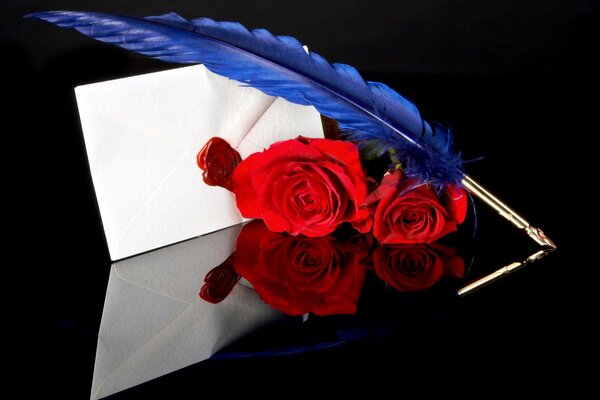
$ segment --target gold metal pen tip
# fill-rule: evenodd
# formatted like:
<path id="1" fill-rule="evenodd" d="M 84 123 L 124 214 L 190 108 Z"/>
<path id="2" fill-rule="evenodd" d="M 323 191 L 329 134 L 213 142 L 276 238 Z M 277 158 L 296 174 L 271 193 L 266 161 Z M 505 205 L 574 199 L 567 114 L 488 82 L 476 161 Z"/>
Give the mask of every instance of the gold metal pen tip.
<path id="1" fill-rule="evenodd" d="M 546 236 L 542 230 L 530 225 L 525 228 L 528 235 L 533 239 L 540 245 L 552 248 L 553 250 L 557 248 L 556 244 Z"/>

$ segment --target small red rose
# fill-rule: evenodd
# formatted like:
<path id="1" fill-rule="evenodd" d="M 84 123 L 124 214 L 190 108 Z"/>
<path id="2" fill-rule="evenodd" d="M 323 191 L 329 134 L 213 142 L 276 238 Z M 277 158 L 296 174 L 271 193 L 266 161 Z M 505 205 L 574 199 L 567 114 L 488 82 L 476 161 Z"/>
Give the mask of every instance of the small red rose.
<path id="1" fill-rule="evenodd" d="M 376 204 L 374 219 L 373 234 L 382 244 L 408 244 L 431 243 L 451 232 L 455 231 L 458 225 L 465 220 L 467 208 L 467 198 L 464 190 L 451 185 L 439 197 L 430 186 L 422 184 L 418 185 L 414 180 L 405 179 L 401 171 L 395 170 L 384 177 L 381 184 L 367 199 L 367 203 L 371 205 Z"/>
<path id="2" fill-rule="evenodd" d="M 237 249 L 234 255 L 234 267 L 239 274 L 249 281 L 263 300 L 271 306 L 291 315 L 302 315 L 309 312 L 319 315 L 344 314 L 356 314 L 358 301 L 366 273 L 366 267 L 360 263 L 364 251 L 352 243 L 342 242 L 330 236 L 314 238 L 302 236 L 293 236 L 271 232 L 262 221 L 253 221 L 243 227 L 237 241 Z"/>
<path id="3" fill-rule="evenodd" d="M 203 172 L 203 179 L 206 184 L 212 186 L 219 186 L 231 191 L 231 185 L 233 172 L 237 165 L 241 162 L 241 158 L 238 152 L 230 146 L 228 142 L 218 137 L 213 137 L 206 143 L 197 155 L 197 162 L 198 166 Z"/>
<path id="4" fill-rule="evenodd" d="M 395 289 L 404 292 L 411 292 L 423 290 L 431 287 L 444 275 L 458 278 L 463 277 L 465 268 L 463 259 L 457 255 L 454 249 L 438 244 L 430 245 L 385 245 L 377 248 L 373 257 L 374 267 L 378 277 Z"/>
<path id="5" fill-rule="evenodd" d="M 292 235 L 302 234 L 311 237 L 323 236 L 332 232 L 344 222 L 350 223 L 361 232 L 369 232 L 372 222 L 370 213 L 363 205 L 368 193 L 366 179 L 359 157 L 358 148 L 353 144 L 341 141 L 324 139 L 310 139 L 300 138 L 279 142 L 272 145 L 265 151 L 253 154 L 238 165 L 233 174 L 233 188 L 238 208 L 244 217 L 262 219 L 272 232 L 286 232 Z"/>

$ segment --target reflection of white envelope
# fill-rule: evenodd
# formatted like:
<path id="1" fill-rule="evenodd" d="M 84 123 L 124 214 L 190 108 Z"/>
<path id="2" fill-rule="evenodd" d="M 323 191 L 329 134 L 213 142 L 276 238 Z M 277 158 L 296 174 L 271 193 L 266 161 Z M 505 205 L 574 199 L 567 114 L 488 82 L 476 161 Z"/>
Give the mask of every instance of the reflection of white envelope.
<path id="1" fill-rule="evenodd" d="M 195 158 L 205 141 L 214 136 L 220 136 L 239 150 L 243 158 L 267 147 L 273 142 L 302 135 L 309 137 L 323 137 L 320 116 L 314 108 L 292 104 L 280 98 L 269 97 L 252 88 L 240 86 L 235 82 L 211 73 L 201 65 L 76 87 L 76 96 L 94 185 L 110 253 L 111 259 L 116 260 L 230 226 L 243 221 L 236 208 L 233 195 L 224 189 L 204 185 Z"/>
<path id="2" fill-rule="evenodd" d="M 233 251 L 240 226 L 235 226 L 209 235 L 115 263 L 111 270 L 99 335 L 92 389 L 92 399 L 104 397 L 206 359 L 228 344 L 273 320 L 281 318 L 282 314 L 262 302 L 254 290 L 241 284 L 237 284 L 227 298 L 218 304 L 211 304 L 199 299 L 198 294 L 207 272 L 224 261 Z"/>

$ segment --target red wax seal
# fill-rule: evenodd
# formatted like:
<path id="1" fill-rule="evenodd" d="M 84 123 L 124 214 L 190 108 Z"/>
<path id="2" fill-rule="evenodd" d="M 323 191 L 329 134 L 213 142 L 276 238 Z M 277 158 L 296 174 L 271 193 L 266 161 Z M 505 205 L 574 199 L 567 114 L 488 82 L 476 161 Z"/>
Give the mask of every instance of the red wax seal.
<path id="1" fill-rule="evenodd" d="M 224 140 L 218 137 L 213 137 L 206 143 L 197 155 L 197 163 L 200 169 L 203 170 L 203 179 L 206 184 L 212 186 L 219 186 L 231 190 L 233 172 L 238 164 L 242 161 L 239 153 Z"/>

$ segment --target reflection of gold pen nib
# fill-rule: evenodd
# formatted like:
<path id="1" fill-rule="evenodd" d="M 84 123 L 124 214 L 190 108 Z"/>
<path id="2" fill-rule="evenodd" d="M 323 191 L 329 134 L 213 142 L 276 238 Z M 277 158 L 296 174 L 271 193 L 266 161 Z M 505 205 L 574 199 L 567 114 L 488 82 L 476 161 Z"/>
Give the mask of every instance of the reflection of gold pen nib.
<path id="1" fill-rule="evenodd" d="M 515 262 L 508 265 L 458 290 L 458 296 L 464 296 L 473 292 L 497 280 L 538 260 L 555 250 L 553 249 L 544 249 L 546 250 L 541 250 L 533 254 L 523 261 L 519 262 Z"/>
<path id="2" fill-rule="evenodd" d="M 511 222 L 520 229 L 524 229 L 529 236 L 541 246 L 548 247 L 556 250 L 556 245 L 538 228 L 531 225 L 523 218 L 513 210 L 468 176 L 465 176 L 462 181 L 463 186 L 473 194 L 479 198 L 495 210 L 502 216 Z"/>

